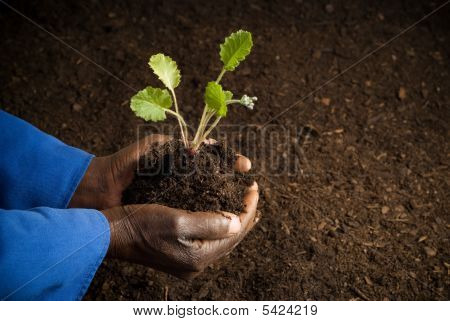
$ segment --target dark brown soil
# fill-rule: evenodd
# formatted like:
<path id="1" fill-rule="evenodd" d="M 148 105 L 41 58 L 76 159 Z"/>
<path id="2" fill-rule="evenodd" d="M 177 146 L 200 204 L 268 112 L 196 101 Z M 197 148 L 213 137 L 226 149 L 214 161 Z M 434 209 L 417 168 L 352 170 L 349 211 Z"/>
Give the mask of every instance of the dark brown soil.
<path id="1" fill-rule="evenodd" d="M 245 92 L 259 97 L 253 112 L 232 109 L 213 137 L 226 142 L 236 151 L 249 157 L 261 192 L 259 207 L 263 219 L 229 256 L 208 269 L 192 282 L 186 282 L 141 266 L 115 261 L 105 261 L 97 273 L 85 299 L 92 300 L 113 300 L 132 299 L 149 300 L 210 299 L 361 300 L 446 300 L 450 299 L 449 137 L 450 103 L 450 4 L 443 8 L 373 54 L 368 54 L 416 22 L 445 1 L 316 0 L 280 1 L 95 1 L 10 1 L 11 4 L 55 35 L 122 80 L 117 79 L 0 3 L 0 106 L 68 143 L 99 155 L 111 153 L 135 140 L 137 128 L 143 124 L 129 109 L 129 100 L 138 88 L 160 85 L 147 67 L 150 54 L 164 52 L 177 61 L 182 72 L 182 81 L 177 90 L 181 110 L 189 124 L 196 124 L 201 114 L 204 85 L 219 73 L 218 44 L 232 31 L 242 28 L 254 33 L 254 49 L 249 57 L 234 73 L 225 75 L 222 84 L 237 94 Z M 164 124 L 156 124 L 153 131 L 167 133 Z M 175 126 L 175 119 L 167 123 Z"/>
<path id="2" fill-rule="evenodd" d="M 234 165 L 237 158 L 236 154 L 222 143 L 203 145 L 194 154 L 185 148 L 182 142 L 178 140 L 163 145 L 149 151 L 140 160 L 136 176 L 129 188 L 123 194 L 123 204 L 137 204 L 154 203 L 192 211 L 225 211 L 237 214 L 241 213 L 243 209 L 242 201 L 246 188 L 251 185 L 252 181 L 244 175 L 234 171 Z"/>

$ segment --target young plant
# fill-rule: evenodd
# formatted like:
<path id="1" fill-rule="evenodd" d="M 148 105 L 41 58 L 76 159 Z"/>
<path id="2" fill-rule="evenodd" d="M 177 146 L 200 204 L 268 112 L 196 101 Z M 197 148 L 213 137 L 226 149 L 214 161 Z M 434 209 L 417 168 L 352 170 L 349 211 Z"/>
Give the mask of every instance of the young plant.
<path id="1" fill-rule="evenodd" d="M 179 85 L 181 77 L 180 72 L 175 61 L 161 53 L 151 56 L 149 61 L 149 65 L 153 71 L 163 83 L 166 89 L 154 88 L 149 86 L 142 90 L 132 97 L 130 106 L 137 116 L 142 118 L 147 121 L 160 121 L 165 120 L 167 114 L 171 115 L 177 118 L 180 129 L 182 141 L 185 147 L 196 151 L 203 142 L 217 125 L 221 119 L 227 115 L 228 105 L 235 104 L 240 104 L 252 110 L 257 97 L 251 97 L 244 95 L 239 99 L 233 99 L 233 92 L 224 90 L 220 84 L 222 78 L 227 71 L 233 71 L 246 57 L 250 52 L 253 44 L 251 33 L 243 30 L 239 30 L 225 39 L 224 43 L 220 45 L 220 58 L 223 64 L 221 71 L 215 81 L 210 81 L 206 87 L 204 96 L 205 106 L 196 132 L 192 141 L 190 140 L 187 126 L 179 111 L 179 108 L 175 92 L 175 88 Z M 171 108 L 173 103 L 175 107 L 173 111 Z"/>

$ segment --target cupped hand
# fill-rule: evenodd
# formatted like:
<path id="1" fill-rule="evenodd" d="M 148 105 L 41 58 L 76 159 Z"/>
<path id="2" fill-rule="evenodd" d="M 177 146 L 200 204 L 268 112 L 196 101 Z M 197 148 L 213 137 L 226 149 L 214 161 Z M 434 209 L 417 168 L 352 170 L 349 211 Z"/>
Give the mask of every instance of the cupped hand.
<path id="1" fill-rule="evenodd" d="M 149 149 L 165 143 L 172 139 L 170 136 L 156 134 L 150 135 L 126 147 L 111 155 L 93 158 L 85 174 L 77 188 L 69 204 L 69 207 L 104 209 L 121 205 L 122 192 L 130 185 L 134 177 L 138 162 L 140 157 Z"/>
<path id="2" fill-rule="evenodd" d="M 138 163 L 140 157 L 144 155 L 149 149 L 154 148 L 171 140 L 171 136 L 155 134 L 145 137 L 137 142 L 126 147 L 111 155 L 102 157 L 94 157 L 91 162 L 85 174 L 77 188 L 69 204 L 69 207 L 104 209 L 110 208 L 121 205 L 122 194 L 126 188 L 130 185 L 135 175 Z M 240 172 L 246 172 L 250 170 L 251 164 L 250 160 L 243 156 L 239 155 L 235 165 L 235 169 Z M 208 140 L 204 143 L 213 143 L 216 141 Z"/>
<path id="3" fill-rule="evenodd" d="M 108 257 L 121 259 L 145 265 L 166 272 L 184 279 L 190 279 L 200 272 L 208 265 L 227 254 L 237 245 L 259 220 L 257 216 L 258 187 L 255 182 L 246 192 L 243 200 L 244 210 L 240 215 L 224 212 L 192 212 L 153 204 L 147 205 L 129 205 L 110 209 L 102 211 L 109 221 L 111 233 L 111 240 L 108 252 Z"/>
<path id="4" fill-rule="evenodd" d="M 247 190 L 243 200 L 244 210 L 240 215 L 223 212 L 192 212 L 154 204 L 131 205 L 121 206 L 122 193 L 132 183 L 139 159 L 149 148 L 153 148 L 170 140 L 171 136 L 151 135 L 109 156 L 94 158 L 68 206 L 75 207 L 96 208 L 102 210 L 110 225 L 111 236 L 108 257 L 123 259 L 155 268 L 185 279 L 192 278 L 210 264 L 230 252 L 245 236 L 259 220 L 256 216 L 256 208 L 258 200 L 258 187 L 256 183 Z M 251 168 L 251 160 L 239 154 L 235 164 L 235 171 L 246 172 Z M 209 140 L 205 144 L 215 143 L 215 141 Z"/>

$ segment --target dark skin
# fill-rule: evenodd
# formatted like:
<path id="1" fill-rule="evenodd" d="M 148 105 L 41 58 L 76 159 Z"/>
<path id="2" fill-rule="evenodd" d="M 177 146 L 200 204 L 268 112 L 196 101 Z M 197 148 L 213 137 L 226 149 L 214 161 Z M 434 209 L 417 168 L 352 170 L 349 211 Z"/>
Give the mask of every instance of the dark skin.
<path id="1" fill-rule="evenodd" d="M 142 264 L 174 275 L 184 279 L 190 279 L 199 273 L 207 266 L 230 252 L 257 223 L 256 210 L 258 199 L 258 187 L 256 183 L 248 189 L 243 200 L 244 210 L 240 215 L 224 212 L 192 212 L 154 204 L 121 205 L 122 192 L 130 185 L 134 177 L 138 160 L 148 149 L 164 143 L 171 139 L 168 135 L 152 135 L 107 157 L 95 157 L 91 163 L 68 206 L 72 207 L 95 208 L 101 210 L 110 223 L 111 238 L 107 256 Z M 236 171 L 245 172 L 251 169 L 251 163 L 245 156 L 239 156 L 235 165 Z"/>

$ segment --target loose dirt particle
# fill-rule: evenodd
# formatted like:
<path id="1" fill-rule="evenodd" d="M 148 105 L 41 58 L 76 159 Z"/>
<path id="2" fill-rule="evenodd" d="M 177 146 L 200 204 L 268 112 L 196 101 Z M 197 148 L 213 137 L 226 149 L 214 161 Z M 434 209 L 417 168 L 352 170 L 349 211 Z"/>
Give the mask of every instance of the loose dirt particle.
<path id="1" fill-rule="evenodd" d="M 325 7 L 326 12 L 329 13 L 333 13 L 334 11 L 334 6 L 331 4 L 327 4 Z"/>
<path id="2" fill-rule="evenodd" d="M 317 49 L 316 49 L 313 51 L 312 58 L 316 60 L 320 59 L 320 58 L 322 54 L 321 50 Z"/>
<path id="3" fill-rule="evenodd" d="M 424 249 L 426 253 L 429 257 L 433 257 L 437 254 L 437 250 L 436 249 L 431 247 L 425 246 Z"/>
<path id="4" fill-rule="evenodd" d="M 322 105 L 327 106 L 329 106 L 331 102 L 331 99 L 326 97 L 323 97 L 321 100 Z"/>
<path id="5" fill-rule="evenodd" d="M 80 104 L 76 103 L 75 102 L 72 106 L 72 109 L 76 112 L 80 112 L 83 108 Z"/>
<path id="6" fill-rule="evenodd" d="M 406 99 L 407 95 L 406 90 L 404 87 L 400 87 L 398 91 L 398 97 L 401 101 L 402 100 Z"/>
<path id="7" fill-rule="evenodd" d="M 319 223 L 318 228 L 318 230 L 323 230 L 327 223 L 325 221 L 321 221 L 323 222 Z"/>
<path id="8" fill-rule="evenodd" d="M 373 285 L 373 283 L 369 277 L 367 276 L 364 277 L 366 283 L 371 286 Z"/>
<path id="9" fill-rule="evenodd" d="M 428 236 L 424 235 L 425 236 L 421 236 L 418 241 L 419 243 L 424 241 L 428 239 Z"/>

